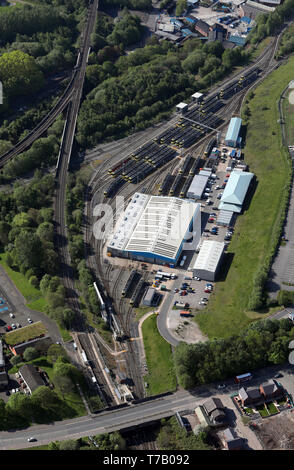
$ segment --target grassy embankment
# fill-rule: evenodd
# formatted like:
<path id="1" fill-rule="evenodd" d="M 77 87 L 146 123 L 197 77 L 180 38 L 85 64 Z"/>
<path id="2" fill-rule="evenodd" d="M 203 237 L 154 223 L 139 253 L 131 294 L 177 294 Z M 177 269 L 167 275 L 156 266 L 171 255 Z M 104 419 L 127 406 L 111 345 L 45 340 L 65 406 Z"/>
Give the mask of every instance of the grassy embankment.
<path id="1" fill-rule="evenodd" d="M 3 268 L 9 277 L 24 297 L 28 302 L 27 307 L 33 310 L 39 311 L 46 314 L 46 310 L 47 304 L 46 300 L 39 289 L 37 289 L 30 284 L 28 279 L 21 273 L 10 268 L 6 262 L 6 258 L 5 253 L 0 253 L 0 263 Z M 63 328 L 58 325 L 60 333 L 64 341 L 68 341 L 72 340 L 72 338 L 67 330 Z"/>
<path id="2" fill-rule="evenodd" d="M 143 378 L 148 383 L 148 387 L 147 391 L 148 395 L 152 395 L 174 390 L 176 389 L 176 376 L 173 367 L 172 352 L 171 347 L 161 336 L 158 331 L 156 321 L 156 315 L 152 315 L 143 322 L 142 329 L 147 366 L 149 371 L 148 375 Z"/>
<path id="3" fill-rule="evenodd" d="M 271 313 L 269 309 L 264 312 L 248 312 L 247 308 L 249 297 L 252 291 L 254 276 L 273 246 L 276 228 L 281 218 L 284 189 L 289 182 L 290 174 L 290 163 L 287 152 L 282 146 L 277 103 L 282 92 L 289 81 L 293 79 L 294 57 L 291 57 L 287 64 L 274 71 L 254 92 L 254 97 L 248 104 L 251 114 L 247 130 L 246 143 L 244 151 L 245 160 L 256 177 L 255 190 L 248 197 L 250 205 L 245 208 L 243 215 L 238 216 L 234 235 L 227 254 L 224 269 L 228 271 L 226 277 L 216 284 L 214 293 L 205 311 L 197 316 L 197 321 L 201 329 L 209 338 L 220 337 L 228 337 L 236 333 L 254 319 L 263 318 Z"/>

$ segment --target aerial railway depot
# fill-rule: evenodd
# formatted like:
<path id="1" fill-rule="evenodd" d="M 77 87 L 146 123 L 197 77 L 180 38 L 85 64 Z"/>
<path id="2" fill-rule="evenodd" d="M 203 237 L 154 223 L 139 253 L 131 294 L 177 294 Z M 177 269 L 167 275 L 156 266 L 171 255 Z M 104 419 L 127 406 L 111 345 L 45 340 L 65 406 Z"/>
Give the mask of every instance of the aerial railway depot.
<path id="1" fill-rule="evenodd" d="M 257 64 L 208 96 L 203 93 L 194 93 L 189 100 L 178 104 L 170 124 L 140 146 L 134 145 L 120 161 L 111 158 L 105 169 L 99 168 L 89 192 L 94 204 L 108 204 L 113 210 L 116 222 L 112 228 L 109 220 L 101 224 L 103 235 L 91 240 L 93 252 L 88 263 L 96 277 L 93 287 L 99 304 L 99 314 L 112 331 L 114 340 L 111 346 L 103 343 L 101 336 L 85 336 L 72 347 L 79 354 L 82 365 L 91 374 L 92 387 L 97 391 L 105 405 L 137 403 L 136 398 L 152 394 L 149 366 L 140 350 L 142 339 L 135 319 L 153 314 L 153 323 L 168 347 L 175 346 L 181 341 L 194 343 L 208 340 L 195 322 L 197 315 L 206 315 L 212 299 L 216 297 L 215 287 L 222 282 L 230 269 L 228 250 L 235 231 L 235 223 L 250 206 L 254 194 L 255 176 L 243 152 L 243 132 L 240 108 L 247 91 L 266 74 L 272 59 L 269 55 L 269 62 Z M 212 416 L 226 416 L 220 398 L 210 399 L 215 408 L 206 412 Z M 227 448 L 240 439 L 232 431 L 223 436 Z M 104 348 L 115 371 L 115 378 L 104 362 L 100 347 Z M 124 199 L 122 212 L 116 205 L 117 196 Z M 95 217 L 103 218 L 103 213 L 96 210 Z M 216 390 L 223 390 L 227 384 L 219 384 Z M 184 421 L 179 413 L 178 419 L 181 426 Z M 85 239 L 88 243 L 91 239 L 86 233 Z M 107 395 L 110 389 L 113 397 Z"/>

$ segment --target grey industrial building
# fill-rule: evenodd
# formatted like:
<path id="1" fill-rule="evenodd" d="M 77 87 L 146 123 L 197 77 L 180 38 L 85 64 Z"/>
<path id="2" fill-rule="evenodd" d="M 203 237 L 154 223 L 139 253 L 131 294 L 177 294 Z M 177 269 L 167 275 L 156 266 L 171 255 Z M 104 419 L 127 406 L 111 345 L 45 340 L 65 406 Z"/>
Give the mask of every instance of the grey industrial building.
<path id="1" fill-rule="evenodd" d="M 146 292 L 143 299 L 142 304 L 145 306 L 156 306 L 158 303 L 160 296 L 155 288 L 149 287 Z"/>
<path id="2" fill-rule="evenodd" d="M 231 226 L 234 213 L 235 212 L 230 211 L 222 210 L 220 210 L 217 217 L 216 224 L 220 226 Z"/>
<path id="3" fill-rule="evenodd" d="M 196 276 L 208 281 L 215 281 L 215 280 L 220 268 L 224 252 L 224 248 L 225 246 L 224 242 L 205 240 L 202 244 L 200 251 L 196 259 L 193 269 L 193 276 Z"/>
<path id="4" fill-rule="evenodd" d="M 206 176 L 202 174 L 197 174 L 199 175 L 195 175 L 187 192 L 186 198 L 187 197 L 188 198 L 198 200 L 196 199 L 201 199 L 208 182 L 208 176 Z"/>

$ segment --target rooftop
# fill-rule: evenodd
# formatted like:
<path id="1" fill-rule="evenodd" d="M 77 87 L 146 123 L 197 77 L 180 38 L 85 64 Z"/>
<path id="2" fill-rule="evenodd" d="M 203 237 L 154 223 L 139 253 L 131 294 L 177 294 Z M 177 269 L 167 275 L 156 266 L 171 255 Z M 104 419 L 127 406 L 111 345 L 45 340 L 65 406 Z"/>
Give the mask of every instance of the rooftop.
<path id="1" fill-rule="evenodd" d="M 13 346 L 36 338 L 47 333 L 47 331 L 45 327 L 41 321 L 29 325 L 12 331 L 5 334 L 4 338 L 7 345 Z"/>
<path id="2" fill-rule="evenodd" d="M 203 406 L 208 414 L 212 413 L 213 411 L 217 409 L 222 410 L 224 409 L 224 407 L 220 399 L 218 398 L 214 398 L 212 397 L 204 402 L 203 405 Z"/>
<path id="3" fill-rule="evenodd" d="M 238 137 L 240 130 L 242 122 L 242 119 L 238 117 L 234 117 L 232 118 L 231 118 L 228 129 L 226 134 L 225 141 L 236 141 Z"/>
<path id="4" fill-rule="evenodd" d="M 32 391 L 33 391 L 40 386 L 44 386 L 44 382 L 34 366 L 31 364 L 26 364 L 20 368 L 19 371 L 24 380 L 30 389 Z"/>
<path id="5" fill-rule="evenodd" d="M 228 210 L 234 212 L 240 212 L 250 183 L 254 175 L 255 174 L 243 171 L 237 170 L 236 171 L 232 171 L 224 191 L 219 205 L 219 209 Z"/>
<path id="6" fill-rule="evenodd" d="M 111 248 L 137 253 L 152 253 L 161 257 L 171 259 L 175 259 L 181 246 L 183 240 L 189 231 L 190 224 L 195 215 L 200 216 L 200 204 L 174 197 L 152 196 L 140 193 L 135 193 L 125 211 L 120 218 L 115 228 L 115 232 L 108 245 Z"/>
<path id="7" fill-rule="evenodd" d="M 210 271 L 211 272 L 215 272 L 220 260 L 224 250 L 224 242 L 221 242 L 209 240 L 203 240 L 202 246 L 198 255 L 195 263 L 193 269 Z"/>

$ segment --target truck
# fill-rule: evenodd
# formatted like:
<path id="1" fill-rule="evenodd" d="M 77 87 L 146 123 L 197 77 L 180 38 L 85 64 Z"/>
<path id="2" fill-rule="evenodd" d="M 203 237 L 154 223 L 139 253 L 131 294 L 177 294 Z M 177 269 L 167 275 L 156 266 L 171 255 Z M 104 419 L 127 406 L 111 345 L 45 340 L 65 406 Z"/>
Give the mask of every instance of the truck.
<path id="1" fill-rule="evenodd" d="M 182 310 L 181 312 L 180 310 L 180 316 L 183 317 L 190 317 L 191 314 L 190 311 L 186 310 Z"/>
<path id="2" fill-rule="evenodd" d="M 164 276 L 165 277 L 169 279 L 176 279 L 176 275 L 174 273 L 170 273 L 159 271 L 156 274 L 155 279 L 157 276 L 161 276 L 160 278 L 161 280 Z"/>
<path id="3" fill-rule="evenodd" d="M 187 308 L 189 307 L 189 303 L 179 302 L 177 300 L 174 304 L 174 306 L 176 309 L 180 309 Z"/>

